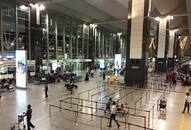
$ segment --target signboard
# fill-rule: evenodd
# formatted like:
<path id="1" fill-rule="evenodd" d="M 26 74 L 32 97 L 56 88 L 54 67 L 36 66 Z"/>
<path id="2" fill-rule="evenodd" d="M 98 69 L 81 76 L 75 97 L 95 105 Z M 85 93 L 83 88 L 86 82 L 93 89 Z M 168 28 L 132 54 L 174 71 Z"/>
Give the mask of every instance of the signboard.
<path id="1" fill-rule="evenodd" d="M 121 62 L 122 58 L 121 54 L 115 54 L 115 69 L 119 70 L 120 68 L 121 70 L 121 66 L 122 60 Z"/>
<path id="2" fill-rule="evenodd" d="M 102 58 L 99 62 L 101 70 L 102 69 L 106 68 L 105 67 L 105 63 L 103 59 Z"/>
<path id="3" fill-rule="evenodd" d="M 54 70 L 54 71 L 59 67 L 61 67 L 61 63 L 57 62 L 53 62 L 52 65 L 52 70 Z"/>
<path id="4" fill-rule="evenodd" d="M 20 88 L 26 88 L 27 84 L 27 58 L 26 51 L 24 50 L 16 50 L 16 86 Z"/>

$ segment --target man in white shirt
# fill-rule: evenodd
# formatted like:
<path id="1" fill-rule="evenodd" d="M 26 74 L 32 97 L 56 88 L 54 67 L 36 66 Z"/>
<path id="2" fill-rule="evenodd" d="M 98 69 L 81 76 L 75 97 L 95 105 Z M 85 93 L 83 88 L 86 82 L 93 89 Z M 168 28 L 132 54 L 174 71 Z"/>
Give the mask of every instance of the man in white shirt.
<path id="1" fill-rule="evenodd" d="M 191 96 L 190 98 L 189 93 L 186 93 L 185 99 L 184 108 L 182 113 L 185 113 L 186 107 L 187 109 L 187 113 L 189 113 L 189 111 L 191 100 Z"/>
<path id="2" fill-rule="evenodd" d="M 116 119 L 116 110 L 117 112 L 116 103 L 114 101 L 113 104 L 111 107 L 111 113 L 110 118 L 110 122 L 108 127 L 111 127 L 112 121 L 113 119 L 115 121 L 118 126 L 119 129 L 120 126 Z"/>

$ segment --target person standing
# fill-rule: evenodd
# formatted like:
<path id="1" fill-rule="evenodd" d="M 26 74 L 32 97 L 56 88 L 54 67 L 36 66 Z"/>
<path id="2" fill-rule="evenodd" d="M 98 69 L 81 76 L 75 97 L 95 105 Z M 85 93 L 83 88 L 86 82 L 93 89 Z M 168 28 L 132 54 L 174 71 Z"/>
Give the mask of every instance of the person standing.
<path id="1" fill-rule="evenodd" d="M 46 83 L 45 86 L 44 90 L 45 88 L 45 98 L 48 98 L 48 83 Z"/>
<path id="2" fill-rule="evenodd" d="M 190 92 L 186 93 L 185 99 L 184 108 L 182 113 L 185 113 L 186 107 L 187 109 L 187 113 L 189 113 L 190 104 L 191 102 L 191 98 L 189 94 L 189 93 Z"/>
<path id="3" fill-rule="evenodd" d="M 105 81 L 105 80 L 106 75 L 104 71 L 103 73 L 103 81 Z"/>
<path id="4" fill-rule="evenodd" d="M 111 112 L 109 126 L 107 127 L 112 127 L 112 120 L 114 120 L 118 126 L 119 129 L 120 126 L 116 119 L 116 115 L 117 107 L 116 109 L 116 104 L 113 100 L 113 105 L 111 107 Z"/>
<path id="5" fill-rule="evenodd" d="M 31 105 L 29 104 L 27 107 L 26 115 L 24 116 L 27 116 L 27 130 L 31 130 L 31 127 L 34 128 L 36 127 L 31 123 L 32 113 Z"/>

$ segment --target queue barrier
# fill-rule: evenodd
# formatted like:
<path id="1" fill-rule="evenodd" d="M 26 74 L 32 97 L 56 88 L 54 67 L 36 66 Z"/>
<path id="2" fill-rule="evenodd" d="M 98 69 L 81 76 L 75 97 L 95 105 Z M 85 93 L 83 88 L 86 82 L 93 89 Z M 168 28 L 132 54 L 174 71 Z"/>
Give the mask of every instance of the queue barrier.
<path id="1" fill-rule="evenodd" d="M 80 94 L 81 95 L 85 93 L 88 92 L 88 100 L 90 96 L 90 93 L 92 90 L 99 89 L 103 87 L 104 87 L 104 85 L 102 86 L 97 87 L 90 89 L 86 90 L 82 92 L 78 93 L 78 98 L 80 98 Z"/>
<path id="2" fill-rule="evenodd" d="M 127 113 L 132 114 L 130 115 L 135 115 L 135 111 L 138 111 L 146 114 L 143 115 L 147 115 L 144 117 L 146 117 L 147 123 L 148 126 L 151 125 L 152 121 L 153 122 L 154 117 L 152 118 L 151 110 L 146 110 L 134 108 L 128 106 L 124 106 L 125 109 L 127 109 Z M 65 101 L 66 100 L 70 99 L 70 102 L 73 103 L 73 99 L 79 100 L 77 102 L 81 101 L 81 104 L 77 106 L 79 108 L 80 106 L 80 111 L 82 111 L 83 106 L 83 102 L 86 101 L 91 103 L 91 107 L 94 102 L 95 104 L 95 109 L 97 114 L 97 112 L 98 104 L 105 105 L 106 107 L 106 103 L 101 102 L 97 101 L 93 101 L 85 99 L 81 99 L 73 97 L 68 97 L 70 98 L 65 98 L 67 99 L 60 100 L 60 108 L 61 106 L 61 102 Z M 132 111 L 134 111 L 134 113 L 129 113 Z M 72 107 L 72 104 L 70 104 L 71 106 L 69 107 Z M 101 110 L 103 110 L 102 108 Z M 142 116 L 141 114 L 140 116 Z M 153 109 L 153 106 L 152 107 Z"/>
<path id="3" fill-rule="evenodd" d="M 74 110 L 73 110 L 66 108 L 60 107 L 55 105 L 49 104 L 49 116 L 51 119 L 52 115 L 52 108 L 55 108 L 67 111 L 73 112 L 74 114 L 74 123 L 73 123 L 74 125 L 78 124 L 77 121 L 77 113 L 83 114 L 84 115 L 88 115 L 94 117 L 99 117 L 100 119 L 100 130 L 102 130 L 103 126 L 102 128 L 103 122 L 102 124 L 103 119 L 107 119 L 108 120 L 109 118 L 105 116 L 97 115 L 96 115 L 92 113 L 91 114 L 87 113 Z M 118 121 L 121 123 L 125 124 L 125 128 L 127 128 L 127 130 L 133 130 L 132 127 L 136 127 L 141 129 L 142 130 L 142 129 L 147 130 L 154 130 L 156 129 L 146 127 L 144 126 L 139 125 L 127 122 L 126 118 L 125 121 Z"/>

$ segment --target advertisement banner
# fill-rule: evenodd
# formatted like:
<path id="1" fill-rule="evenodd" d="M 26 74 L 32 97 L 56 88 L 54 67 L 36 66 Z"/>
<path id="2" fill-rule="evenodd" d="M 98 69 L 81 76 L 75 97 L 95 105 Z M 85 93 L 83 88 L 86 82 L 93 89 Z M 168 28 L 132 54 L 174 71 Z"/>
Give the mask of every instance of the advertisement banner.
<path id="1" fill-rule="evenodd" d="M 27 55 L 25 50 L 16 50 L 16 87 L 22 88 L 26 88 L 27 84 Z"/>
<path id="2" fill-rule="evenodd" d="M 121 62 L 122 58 L 121 54 L 115 54 L 115 69 L 119 70 L 120 68 L 121 70 L 121 66 L 122 60 Z"/>

